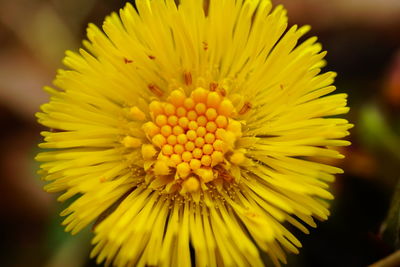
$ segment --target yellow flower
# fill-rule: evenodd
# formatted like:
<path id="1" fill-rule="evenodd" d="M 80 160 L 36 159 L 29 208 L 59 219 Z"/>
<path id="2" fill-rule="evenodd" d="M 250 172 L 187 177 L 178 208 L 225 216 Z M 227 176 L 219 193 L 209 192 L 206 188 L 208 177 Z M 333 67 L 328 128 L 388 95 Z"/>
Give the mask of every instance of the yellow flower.
<path id="1" fill-rule="evenodd" d="M 347 113 L 346 94 L 327 95 L 335 90 L 333 72 L 321 73 L 325 54 L 314 36 L 297 46 L 298 39 L 309 30 L 308 26 L 287 28 L 286 11 L 280 6 L 273 8 L 269 0 L 181 0 L 179 4 L 172 0 L 136 0 L 137 10 L 129 3 L 118 15 L 114 13 L 105 20 L 102 31 L 92 24 L 88 29 L 88 39 L 79 53 L 68 52 L 64 62 L 70 70 L 60 70 L 54 84 L 59 89 L 45 88 L 52 98 L 37 116 L 41 124 L 52 129 L 42 133 L 45 141 L 39 146 L 51 150 L 38 155 L 44 180 L 51 182 L 44 188 L 50 192 L 65 192 L 58 199 L 63 201 L 76 195 L 80 196 L 64 212 L 66 229 L 74 234 L 95 221 L 92 257 L 119 266 L 202 266 L 262 266 L 261 253 L 266 252 L 276 265 L 285 261 L 285 251 L 297 253 L 301 243 L 285 228 L 289 223 L 308 234 L 305 224 L 315 228 L 314 219 L 325 220 L 329 214 L 327 200 L 333 199 L 327 185 L 341 169 L 311 161 L 316 157 L 342 158 L 342 154 L 331 148 L 350 144 L 340 139 L 348 135 L 351 124 L 335 115 Z"/>

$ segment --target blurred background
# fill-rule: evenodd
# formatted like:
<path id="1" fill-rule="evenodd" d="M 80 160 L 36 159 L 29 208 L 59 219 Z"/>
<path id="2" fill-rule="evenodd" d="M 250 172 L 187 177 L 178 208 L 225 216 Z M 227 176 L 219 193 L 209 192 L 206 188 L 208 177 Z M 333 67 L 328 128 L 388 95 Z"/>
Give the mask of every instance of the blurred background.
<path id="1" fill-rule="evenodd" d="M 332 203 L 332 217 L 326 222 L 322 223 L 307 236 L 296 232 L 304 245 L 299 256 L 290 256 L 288 266 L 365 266 L 378 262 L 395 252 L 400 244 L 399 234 L 400 224 L 400 188 L 397 184 L 400 174 L 400 0 L 275 0 L 274 3 L 283 3 L 288 10 L 290 24 L 310 24 L 313 28 L 311 35 L 317 35 L 327 51 L 328 70 L 335 70 L 339 74 L 336 83 L 339 92 L 348 92 L 351 111 L 346 117 L 356 125 L 350 138 L 353 145 L 342 150 L 347 159 L 331 163 L 345 168 L 345 174 L 338 177 L 332 188 L 336 198 Z M 43 85 L 50 85 L 61 62 L 66 49 L 77 50 L 81 45 L 81 40 L 85 38 L 85 28 L 90 21 L 100 26 L 107 14 L 124 6 L 125 1 L 87 0 L 0 0 L 0 266 L 31 266 L 64 267 L 97 266 L 88 257 L 90 246 L 90 229 L 73 237 L 63 231 L 58 214 L 68 203 L 59 204 L 55 200 L 56 196 L 43 192 L 42 188 L 44 184 L 36 174 L 38 164 L 32 159 L 38 151 L 39 133 L 42 129 L 35 121 L 34 113 L 38 111 L 39 105 L 47 101 L 47 96 L 42 90 Z M 400 260 L 396 260 L 374 266 L 400 266 Z"/>

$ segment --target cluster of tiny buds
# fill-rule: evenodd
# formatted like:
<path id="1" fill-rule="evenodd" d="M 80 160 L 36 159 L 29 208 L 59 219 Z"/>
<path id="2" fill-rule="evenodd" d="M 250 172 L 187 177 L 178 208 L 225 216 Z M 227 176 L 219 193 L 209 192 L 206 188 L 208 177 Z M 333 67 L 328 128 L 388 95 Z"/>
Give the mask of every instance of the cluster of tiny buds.
<path id="1" fill-rule="evenodd" d="M 152 170 L 156 176 L 171 175 L 171 168 L 175 169 L 176 177 L 183 180 L 182 187 L 182 192 L 190 192 L 197 191 L 200 186 L 200 182 L 206 183 L 212 181 L 216 176 L 213 167 L 224 162 L 226 152 L 233 151 L 236 139 L 241 136 L 241 123 L 230 117 L 235 113 L 235 109 L 231 101 L 215 91 L 209 91 L 200 87 L 192 91 L 188 98 L 182 90 L 175 90 L 171 92 L 166 102 L 153 101 L 149 105 L 151 120 L 143 124 L 142 128 L 151 144 L 142 144 L 134 138 L 124 138 L 123 143 L 127 146 L 141 146 L 143 160 L 155 160 Z M 133 107 L 130 112 L 136 119 L 145 120 L 145 115 L 139 108 Z M 231 155 L 230 159 L 232 163 L 240 164 L 244 159 L 244 155 L 237 152 Z"/>

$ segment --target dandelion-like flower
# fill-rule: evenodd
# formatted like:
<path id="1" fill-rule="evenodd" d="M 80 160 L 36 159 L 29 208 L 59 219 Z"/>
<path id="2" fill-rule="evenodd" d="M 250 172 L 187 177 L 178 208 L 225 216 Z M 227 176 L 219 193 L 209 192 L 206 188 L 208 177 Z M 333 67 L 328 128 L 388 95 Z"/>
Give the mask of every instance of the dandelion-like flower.
<path id="1" fill-rule="evenodd" d="M 316 227 L 314 219 L 325 220 L 329 214 L 327 200 L 333 199 L 327 185 L 341 169 L 312 161 L 316 157 L 343 158 L 333 147 L 349 145 L 342 138 L 348 135 L 349 122 L 336 116 L 347 112 L 345 93 L 326 96 L 335 90 L 333 72 L 321 73 L 325 54 L 314 36 L 297 45 L 298 40 L 309 30 L 308 26 L 287 28 L 286 11 L 280 6 L 273 8 L 269 0 L 181 0 L 179 4 L 172 0 L 136 0 L 136 9 L 129 3 L 121 11 L 106 18 L 102 31 L 92 24 L 88 29 L 88 39 L 79 53 L 68 52 L 64 62 L 70 70 L 60 70 L 55 81 L 57 89 L 45 88 L 52 98 L 38 114 L 39 122 L 52 130 L 41 133 L 46 141 L 39 146 L 49 150 L 38 155 L 44 180 L 51 182 L 45 187 L 48 192 L 65 192 L 58 198 L 61 202 L 74 196 L 76 200 L 64 211 L 66 230 L 76 233 L 93 222 L 94 233 L 92 257 L 119 266 L 262 266 L 261 253 L 266 252 L 277 266 L 285 261 L 285 251 L 297 253 L 301 243 L 285 228 L 291 224 L 307 234 L 306 225 Z"/>

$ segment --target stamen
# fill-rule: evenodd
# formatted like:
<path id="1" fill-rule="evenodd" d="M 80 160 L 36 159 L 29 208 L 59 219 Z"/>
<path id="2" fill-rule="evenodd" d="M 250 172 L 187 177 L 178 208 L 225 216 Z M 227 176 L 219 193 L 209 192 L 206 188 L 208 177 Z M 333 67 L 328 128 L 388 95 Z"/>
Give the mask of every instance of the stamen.
<path id="1" fill-rule="evenodd" d="M 161 97 L 163 96 L 163 92 L 157 85 L 153 84 L 149 84 L 148 87 L 150 91 L 156 95 L 156 96 Z"/>
<path id="2" fill-rule="evenodd" d="M 192 84 L 192 76 L 190 72 L 184 72 L 184 77 L 185 83 L 188 87 L 189 86 Z"/>
<path id="3" fill-rule="evenodd" d="M 240 115 L 242 115 L 248 112 L 252 107 L 251 103 L 249 102 L 245 102 L 245 103 L 239 112 Z"/>
<path id="4" fill-rule="evenodd" d="M 211 82 L 209 87 L 211 92 L 217 91 L 216 90 L 218 87 L 218 83 L 214 82 Z"/>
<path id="5" fill-rule="evenodd" d="M 203 48 L 206 52 L 208 49 L 208 43 L 206 42 L 201 43 L 203 44 Z"/>
<path id="6" fill-rule="evenodd" d="M 124 63 L 127 64 L 133 63 L 133 60 L 132 60 L 125 58 L 124 59 Z"/>

